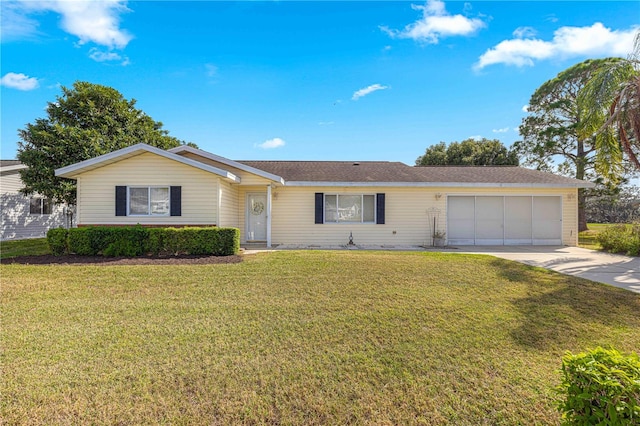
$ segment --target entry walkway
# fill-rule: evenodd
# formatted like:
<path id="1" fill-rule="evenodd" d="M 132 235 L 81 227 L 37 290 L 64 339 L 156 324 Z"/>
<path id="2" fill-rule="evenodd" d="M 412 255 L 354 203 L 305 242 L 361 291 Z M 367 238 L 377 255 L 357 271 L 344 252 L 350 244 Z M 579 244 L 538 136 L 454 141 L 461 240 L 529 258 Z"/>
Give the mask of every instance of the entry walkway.
<path id="1" fill-rule="evenodd" d="M 575 247 L 543 246 L 457 246 L 457 252 L 484 254 L 515 261 L 529 265 L 541 267 L 559 272 L 564 274 L 576 276 L 626 289 L 640 294 L 640 257 L 634 257 L 612 254 Z"/>

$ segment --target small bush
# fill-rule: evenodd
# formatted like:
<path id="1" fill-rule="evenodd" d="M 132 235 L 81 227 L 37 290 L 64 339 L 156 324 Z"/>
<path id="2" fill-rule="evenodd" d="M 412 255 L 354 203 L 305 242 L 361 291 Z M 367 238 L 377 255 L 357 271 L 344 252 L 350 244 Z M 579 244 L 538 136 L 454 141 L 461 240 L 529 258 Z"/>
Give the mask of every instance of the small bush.
<path id="1" fill-rule="evenodd" d="M 68 244 L 67 240 L 68 236 L 68 232 L 67 229 L 61 228 L 57 228 L 48 230 L 47 235 L 47 242 L 51 251 L 53 255 L 58 256 L 65 255 L 68 251 Z"/>
<path id="2" fill-rule="evenodd" d="M 605 250 L 615 253 L 624 253 L 633 256 L 640 256 L 640 224 L 633 224 L 631 225 L 618 225 L 609 227 L 597 235 L 596 239 Z"/>
<path id="3" fill-rule="evenodd" d="M 88 256 L 94 256 L 98 254 L 98 250 L 95 249 L 91 239 L 92 235 L 91 228 L 73 228 L 69 229 L 68 238 L 68 252 L 74 254 Z"/>
<path id="4" fill-rule="evenodd" d="M 567 425 L 640 425 L 640 359 L 637 354 L 624 355 L 613 349 L 599 348 L 575 355 L 568 353 L 562 358 L 563 381 L 558 390 L 563 394 L 558 407 L 562 413 L 563 423 Z"/>
<path id="5" fill-rule="evenodd" d="M 106 248 L 102 250 L 102 255 L 109 257 L 121 256 L 128 257 L 133 257 L 140 256 L 147 253 L 147 249 L 149 236 L 149 230 L 139 225 L 132 227 L 124 227 L 112 228 L 108 234 L 104 236 L 102 244 L 106 244 Z"/>
<path id="6" fill-rule="evenodd" d="M 218 247 L 221 249 L 213 254 L 222 256 L 233 255 L 238 253 L 240 249 L 240 234 L 238 229 L 234 228 L 220 228 L 218 233 L 220 240 Z"/>

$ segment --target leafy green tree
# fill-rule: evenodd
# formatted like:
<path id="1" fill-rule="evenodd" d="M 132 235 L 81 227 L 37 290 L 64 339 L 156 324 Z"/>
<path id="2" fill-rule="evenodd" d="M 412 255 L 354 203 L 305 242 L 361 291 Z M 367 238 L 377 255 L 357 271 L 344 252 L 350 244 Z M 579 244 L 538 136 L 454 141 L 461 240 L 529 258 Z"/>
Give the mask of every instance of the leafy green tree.
<path id="1" fill-rule="evenodd" d="M 512 150 L 508 150 L 499 140 L 490 140 L 483 138 L 482 140 L 468 139 L 461 142 L 452 142 L 448 147 L 443 141 L 427 148 L 425 154 L 416 159 L 416 166 L 441 165 L 471 165 L 475 166 L 490 165 L 512 165 L 516 166 L 520 163 L 516 152 Z"/>
<path id="2" fill-rule="evenodd" d="M 634 49 L 627 59 L 612 60 L 600 67 L 581 91 L 578 97 L 578 105 L 585 117 L 580 128 L 585 137 L 591 137 L 596 150 L 595 166 L 597 171 L 606 176 L 619 174 L 623 169 L 625 156 L 635 169 L 640 170 L 640 30 L 635 36 Z"/>
<path id="3" fill-rule="evenodd" d="M 525 165 L 541 170 L 550 171 L 583 180 L 595 180 L 595 163 L 596 147 L 591 136 L 586 134 L 582 129 L 585 113 L 578 105 L 578 97 L 580 92 L 599 69 L 618 61 L 617 57 L 581 62 L 561 72 L 554 78 L 546 82 L 536 90 L 529 101 L 528 114 L 523 120 L 519 130 L 523 139 L 514 144 L 514 148 Z M 578 189 L 579 218 L 579 231 L 587 230 L 587 223 L 585 213 L 585 189 Z M 616 181 L 617 176 L 606 176 L 607 180 Z"/>
<path id="4" fill-rule="evenodd" d="M 595 223 L 631 223 L 640 221 L 640 187 L 626 184 L 622 184 L 617 186 L 611 190 L 599 190 L 596 187 L 587 199 L 585 208 L 588 221 Z"/>
<path id="5" fill-rule="evenodd" d="M 19 130 L 18 159 L 29 168 L 21 171 L 21 176 L 25 188 L 21 191 L 26 195 L 38 193 L 57 202 L 76 203 L 76 188 L 75 181 L 54 176 L 56 169 L 139 143 L 145 143 L 163 149 L 168 149 L 185 143 L 169 135 L 167 130 L 162 129 L 162 123 L 155 121 L 141 110 L 135 108 L 136 100 L 127 100 L 115 89 L 101 85 L 78 81 L 73 84 L 73 88 L 62 87 L 62 95 L 57 97 L 55 102 L 49 102 L 46 109 L 47 117 L 38 119 Z"/>

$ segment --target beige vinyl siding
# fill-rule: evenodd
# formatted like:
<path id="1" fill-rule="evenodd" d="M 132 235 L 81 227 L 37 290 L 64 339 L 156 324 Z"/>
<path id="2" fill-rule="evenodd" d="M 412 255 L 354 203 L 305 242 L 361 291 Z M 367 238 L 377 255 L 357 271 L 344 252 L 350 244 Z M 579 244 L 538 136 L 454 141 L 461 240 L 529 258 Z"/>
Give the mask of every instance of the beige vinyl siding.
<path id="1" fill-rule="evenodd" d="M 151 153 L 144 153 L 78 175 L 78 225 L 103 224 L 130 224 L 217 225 L 218 189 L 219 176 Z M 182 186 L 182 216 L 115 216 L 115 186 Z"/>
<path id="2" fill-rule="evenodd" d="M 181 153 L 179 154 L 185 157 L 214 167 L 216 167 L 234 174 L 234 175 L 239 176 L 241 180 L 240 185 L 266 185 L 270 183 L 270 180 L 245 171 L 230 166 L 210 159 L 208 159 L 192 153 Z"/>
<path id="3" fill-rule="evenodd" d="M 239 226 L 238 218 L 239 218 L 238 212 L 239 206 L 239 194 L 238 185 L 225 182 L 220 179 L 220 221 L 219 226 L 224 227 L 233 227 L 238 228 Z"/>
<path id="4" fill-rule="evenodd" d="M 562 238 L 563 244 L 571 246 L 577 246 L 579 237 L 578 232 L 578 204 L 577 200 L 578 194 L 578 189 L 569 189 L 565 191 L 561 191 L 562 197 L 563 221 Z"/>
<path id="5" fill-rule="evenodd" d="M 428 217 L 426 210 L 434 205 L 436 200 L 433 193 L 421 189 L 372 187 L 362 188 L 322 187 L 312 188 L 286 187 L 275 190 L 278 194 L 272 205 L 272 244 L 337 245 L 347 244 L 351 232 L 355 244 L 368 245 L 411 245 L 415 246 L 425 244 L 429 234 L 427 226 Z M 315 224 L 315 202 L 314 195 L 317 191 L 326 194 L 368 194 L 385 193 L 385 224 L 335 223 Z M 443 227 L 446 219 L 442 214 L 438 224 Z"/>
<path id="6" fill-rule="evenodd" d="M 338 187 L 282 187 L 275 190 L 278 194 L 272 204 L 272 244 L 331 245 L 343 245 L 347 243 L 352 232 L 355 244 L 370 245 L 405 245 L 414 246 L 431 244 L 431 218 L 436 217 L 436 226 L 438 230 L 446 232 L 447 220 L 447 195 L 522 195 L 526 196 L 541 195 L 562 196 L 563 217 L 562 232 L 563 245 L 577 245 L 576 189 L 490 188 L 458 188 L 444 187 L 440 188 Z M 369 224 L 314 224 L 314 195 L 317 191 L 326 194 L 365 194 L 386 193 L 385 210 L 386 221 L 385 225 Z M 442 194 L 439 198 L 435 194 Z"/>
<path id="7" fill-rule="evenodd" d="M 4 173 L 0 176 L 0 193 L 5 194 L 17 194 L 23 186 L 18 169 L 10 172 Z"/>

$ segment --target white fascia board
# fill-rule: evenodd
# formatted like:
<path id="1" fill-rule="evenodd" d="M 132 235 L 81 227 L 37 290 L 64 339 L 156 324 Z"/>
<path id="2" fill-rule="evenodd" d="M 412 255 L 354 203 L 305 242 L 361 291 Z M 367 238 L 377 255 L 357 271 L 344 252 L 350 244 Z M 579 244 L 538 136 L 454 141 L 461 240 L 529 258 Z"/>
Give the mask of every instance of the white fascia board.
<path id="1" fill-rule="evenodd" d="M 25 168 L 29 167 L 23 164 L 19 164 L 17 165 L 2 167 L 0 169 L 0 173 L 6 173 L 18 170 L 27 169 Z"/>
<path id="2" fill-rule="evenodd" d="M 249 166 L 227 158 L 210 153 L 187 145 L 183 145 L 169 150 L 170 152 L 175 153 L 186 152 L 201 156 L 208 159 L 222 163 L 227 165 L 265 178 L 284 185 L 284 179 L 278 175 L 272 174 L 256 168 Z"/>
<path id="3" fill-rule="evenodd" d="M 146 144 L 141 143 L 90 159 L 64 167 L 55 170 L 55 176 L 71 178 L 80 173 L 91 170 L 116 161 L 146 152 L 152 153 L 174 161 L 182 163 L 220 176 L 237 183 L 241 182 L 239 177 L 227 171 L 192 160 L 178 155 Z"/>
<path id="4" fill-rule="evenodd" d="M 485 183 L 445 182 L 338 182 L 288 181 L 284 186 L 301 187 L 421 187 L 428 188 L 455 187 L 478 188 L 590 188 L 596 185 L 585 181 L 584 184 L 556 184 L 544 183 L 540 184 L 532 183 Z"/>

